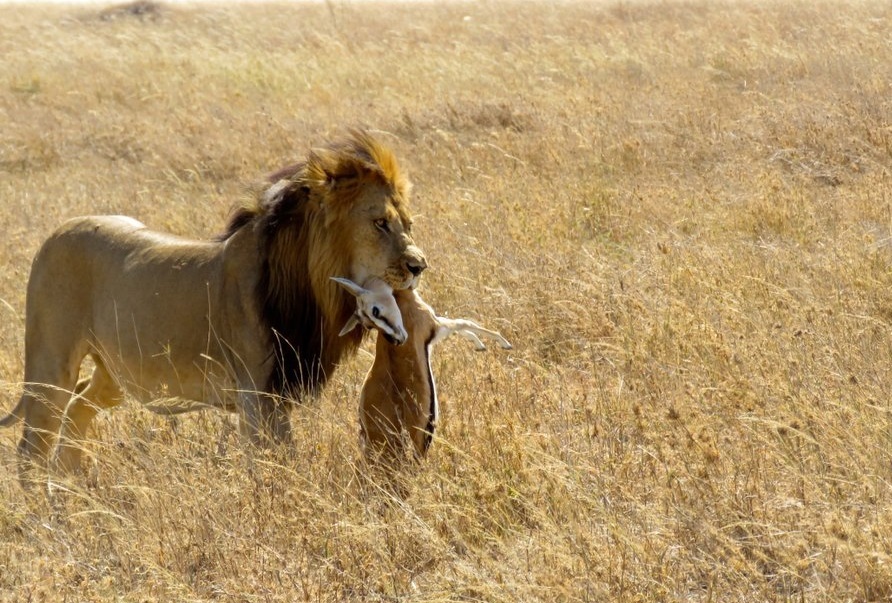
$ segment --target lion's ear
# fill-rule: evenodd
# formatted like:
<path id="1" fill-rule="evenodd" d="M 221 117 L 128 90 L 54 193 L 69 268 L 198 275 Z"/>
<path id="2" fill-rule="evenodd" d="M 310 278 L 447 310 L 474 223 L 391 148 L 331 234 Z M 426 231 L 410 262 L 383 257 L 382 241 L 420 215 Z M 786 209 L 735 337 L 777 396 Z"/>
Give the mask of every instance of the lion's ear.
<path id="1" fill-rule="evenodd" d="M 332 153 L 326 149 L 314 149 L 310 151 L 307 163 L 305 178 L 308 184 L 313 188 L 323 192 L 331 189 L 338 177 L 337 162 Z"/>

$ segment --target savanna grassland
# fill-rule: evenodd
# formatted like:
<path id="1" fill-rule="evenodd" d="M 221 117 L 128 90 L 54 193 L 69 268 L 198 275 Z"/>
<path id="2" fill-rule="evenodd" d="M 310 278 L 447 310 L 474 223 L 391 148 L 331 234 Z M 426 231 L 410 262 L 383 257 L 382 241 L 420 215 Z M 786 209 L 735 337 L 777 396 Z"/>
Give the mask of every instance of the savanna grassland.
<path id="1" fill-rule="evenodd" d="M 355 125 L 369 128 L 396 151 L 415 185 L 415 234 L 431 262 L 422 293 L 442 314 L 471 317 L 506 334 L 516 348 L 475 353 L 460 339 L 441 344 L 434 361 L 444 414 L 430 457 L 406 479 L 403 500 L 360 477 L 356 403 L 372 346 L 341 367 L 324 394 L 294 410 L 294 454 L 260 454 L 240 444 L 233 418 L 210 411 L 170 421 L 129 404 L 99 417 L 88 471 L 51 497 L 19 488 L 14 466 L 18 429 L 0 433 L 0 601 L 882 601 L 892 597 L 892 14 L 886 2 L 671 2 L 357 4 L 335 1 L 317 5 L 195 6 L 145 4 L 142 11 L 91 6 L 0 6 L 0 389 L 4 411 L 16 402 L 22 377 L 24 293 L 31 259 L 43 239 L 68 216 L 121 212 L 183 236 L 212 237 L 258 178 Z"/>

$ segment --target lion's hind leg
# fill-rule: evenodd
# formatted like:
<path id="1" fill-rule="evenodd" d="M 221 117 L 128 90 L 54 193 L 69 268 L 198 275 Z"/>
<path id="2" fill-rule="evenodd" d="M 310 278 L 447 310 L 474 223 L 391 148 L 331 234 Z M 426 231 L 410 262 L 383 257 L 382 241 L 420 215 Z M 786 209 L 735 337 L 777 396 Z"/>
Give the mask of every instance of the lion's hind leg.
<path id="1" fill-rule="evenodd" d="M 19 479 L 26 486 L 42 479 L 48 462 L 49 452 L 56 441 L 65 407 L 71 397 L 74 383 L 74 374 L 68 379 L 63 375 L 56 379 L 31 380 L 26 383 L 20 404 L 24 423 L 23 434 L 18 446 L 19 462 Z"/>
<path id="2" fill-rule="evenodd" d="M 101 410 L 117 406 L 122 401 L 122 393 L 116 382 L 98 356 L 93 356 L 96 365 L 90 377 L 79 381 L 74 389 L 74 395 L 67 405 L 62 422 L 53 465 L 60 470 L 66 472 L 74 472 L 80 470 L 87 433 L 94 417 Z"/>

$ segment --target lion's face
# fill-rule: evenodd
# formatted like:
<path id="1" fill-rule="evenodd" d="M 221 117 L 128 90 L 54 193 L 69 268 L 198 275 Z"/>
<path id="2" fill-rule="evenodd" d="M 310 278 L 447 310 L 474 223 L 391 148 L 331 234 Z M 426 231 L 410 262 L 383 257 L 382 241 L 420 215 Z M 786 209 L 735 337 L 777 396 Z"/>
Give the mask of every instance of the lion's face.
<path id="1" fill-rule="evenodd" d="M 411 220 L 405 209 L 405 203 L 388 186 L 368 186 L 360 193 L 347 216 L 346 230 L 352 233 L 354 245 L 351 261 L 352 280 L 361 283 L 374 276 L 380 278 L 394 289 L 411 289 L 417 287 L 422 271 L 428 266 L 424 254 L 414 243 L 411 233 Z"/>

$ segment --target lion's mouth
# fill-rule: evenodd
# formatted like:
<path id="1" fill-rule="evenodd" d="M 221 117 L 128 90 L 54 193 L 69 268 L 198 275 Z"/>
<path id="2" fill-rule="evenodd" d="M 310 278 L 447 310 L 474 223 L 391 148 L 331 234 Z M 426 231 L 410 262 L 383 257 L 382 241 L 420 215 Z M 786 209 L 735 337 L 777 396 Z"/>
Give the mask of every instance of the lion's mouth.
<path id="1" fill-rule="evenodd" d="M 387 273 L 383 279 L 393 290 L 413 290 L 417 288 L 420 283 L 421 276 L 420 274 L 416 275 L 409 274 L 402 270 L 392 270 Z"/>

